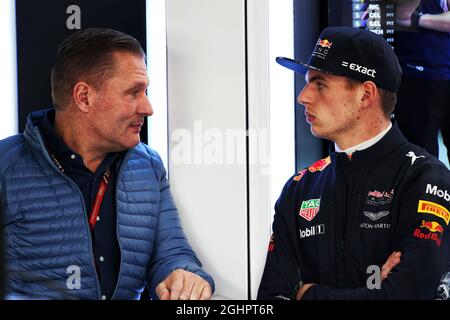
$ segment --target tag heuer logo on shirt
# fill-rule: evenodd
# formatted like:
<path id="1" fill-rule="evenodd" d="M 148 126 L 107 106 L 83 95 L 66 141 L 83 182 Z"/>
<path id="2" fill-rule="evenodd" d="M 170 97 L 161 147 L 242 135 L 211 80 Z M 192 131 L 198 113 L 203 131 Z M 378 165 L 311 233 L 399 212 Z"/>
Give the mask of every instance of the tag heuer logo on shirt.
<path id="1" fill-rule="evenodd" d="M 299 213 L 300 216 L 309 221 L 313 220 L 319 211 L 320 207 L 320 198 L 318 199 L 313 199 L 307 200 L 302 202 L 301 207 Z"/>

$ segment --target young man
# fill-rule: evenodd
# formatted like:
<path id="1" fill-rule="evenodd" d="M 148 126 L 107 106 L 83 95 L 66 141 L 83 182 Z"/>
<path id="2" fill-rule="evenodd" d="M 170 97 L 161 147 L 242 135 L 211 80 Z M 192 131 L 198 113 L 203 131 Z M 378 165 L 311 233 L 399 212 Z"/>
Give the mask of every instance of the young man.
<path id="1" fill-rule="evenodd" d="M 144 50 L 136 39 L 118 31 L 106 29 L 85 29 L 71 35 L 60 45 L 52 74 L 52 91 L 54 109 L 31 113 L 24 133 L 0 141 L 0 204 L 4 205 L 4 221 L 6 260 L 8 269 L 7 294 L 13 297 L 71 299 L 138 299 L 147 285 L 152 297 L 162 299 L 209 299 L 214 285 L 212 278 L 201 269 L 201 265 L 183 234 L 177 211 L 171 196 L 165 170 L 157 152 L 140 142 L 139 134 L 145 117 L 154 113 L 146 94 L 148 81 Z"/>
<path id="2" fill-rule="evenodd" d="M 307 65 L 285 58 L 277 58 L 280 64 L 297 72 L 306 73 L 307 84 L 298 97 L 298 102 L 305 106 L 305 115 L 314 135 L 335 142 L 328 157 L 301 171 L 287 182 L 276 205 L 272 237 L 265 268 L 258 295 L 259 299 L 434 299 L 440 279 L 447 267 L 449 246 L 450 174 L 444 165 L 424 150 L 408 142 L 390 119 L 396 100 L 396 93 L 400 85 L 401 69 L 392 49 L 383 38 L 368 31 L 343 27 L 331 27 L 323 31 Z"/>

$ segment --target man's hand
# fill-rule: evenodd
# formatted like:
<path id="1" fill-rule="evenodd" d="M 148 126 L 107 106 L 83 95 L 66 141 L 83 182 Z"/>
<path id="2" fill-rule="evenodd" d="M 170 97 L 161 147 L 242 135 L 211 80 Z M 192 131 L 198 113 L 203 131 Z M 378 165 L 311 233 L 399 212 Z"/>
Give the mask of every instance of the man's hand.
<path id="1" fill-rule="evenodd" d="M 396 6 L 396 24 L 395 26 L 397 31 L 404 31 L 409 32 L 414 31 L 411 25 L 411 17 L 414 12 L 419 5 L 421 0 L 406 0 L 408 1 L 402 0 L 404 1 L 395 1 L 397 5 Z"/>
<path id="2" fill-rule="evenodd" d="M 296 300 L 301 300 L 301 299 L 305 293 L 310 287 L 314 285 L 313 283 L 307 283 L 300 287 L 298 291 L 297 292 L 296 296 Z"/>
<path id="3" fill-rule="evenodd" d="M 398 27 L 403 27 L 407 29 L 404 29 L 399 28 L 396 30 L 403 31 L 409 30 L 408 28 L 412 27 L 411 26 L 411 18 L 409 17 L 405 19 L 397 19 L 396 22 Z"/>
<path id="4" fill-rule="evenodd" d="M 396 4 L 396 18 L 399 20 L 405 20 L 410 19 L 410 18 L 412 14 L 418 7 L 420 3 L 420 0 L 398 0 L 394 1 L 390 1 Z"/>
<path id="5" fill-rule="evenodd" d="M 177 269 L 167 276 L 165 280 L 158 284 L 155 291 L 160 300 L 206 300 L 210 299 L 212 292 L 211 287 L 207 281 L 195 274 L 181 269 Z"/>
<path id="6" fill-rule="evenodd" d="M 388 257 L 388 258 L 384 265 L 382 266 L 381 273 L 381 281 L 385 280 L 389 275 L 393 268 L 399 264 L 400 262 L 401 252 L 395 251 Z"/>

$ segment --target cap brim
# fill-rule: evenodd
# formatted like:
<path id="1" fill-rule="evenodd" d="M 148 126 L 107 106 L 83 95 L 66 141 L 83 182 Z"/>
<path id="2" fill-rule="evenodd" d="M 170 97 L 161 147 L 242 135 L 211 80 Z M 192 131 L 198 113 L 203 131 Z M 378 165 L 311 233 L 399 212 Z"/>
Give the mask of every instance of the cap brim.
<path id="1" fill-rule="evenodd" d="M 331 74 L 336 74 L 310 65 L 305 63 L 295 61 L 295 60 L 289 58 L 283 57 L 276 57 L 276 62 L 282 66 L 299 73 L 306 74 L 309 69 L 315 70 L 321 72 Z"/>
<path id="2" fill-rule="evenodd" d="M 304 74 L 308 71 L 309 67 L 308 65 L 300 62 L 298 62 L 292 59 L 284 57 L 276 57 L 276 62 L 282 66 L 294 71 L 297 72 Z"/>

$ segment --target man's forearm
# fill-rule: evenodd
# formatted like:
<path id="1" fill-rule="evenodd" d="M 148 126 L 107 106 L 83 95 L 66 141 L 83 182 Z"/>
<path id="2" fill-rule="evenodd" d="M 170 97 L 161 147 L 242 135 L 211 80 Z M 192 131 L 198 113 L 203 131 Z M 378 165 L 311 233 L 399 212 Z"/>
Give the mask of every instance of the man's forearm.
<path id="1" fill-rule="evenodd" d="M 408 19 L 412 16 L 411 15 L 416 9 L 419 5 L 420 4 L 420 0 L 412 0 L 408 1 L 403 1 L 397 4 L 396 7 L 396 11 L 397 19 L 403 20 Z"/>
<path id="2" fill-rule="evenodd" d="M 450 32 L 450 11 L 447 12 L 439 14 L 423 14 L 420 19 L 419 22 L 419 26 L 423 28 L 439 31 L 444 32 Z"/>

